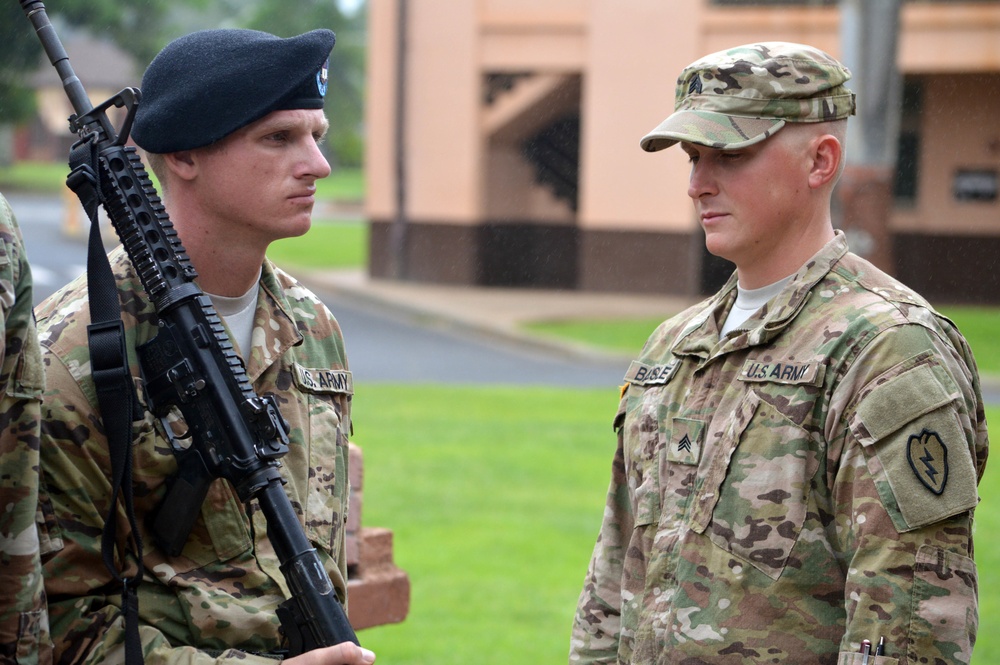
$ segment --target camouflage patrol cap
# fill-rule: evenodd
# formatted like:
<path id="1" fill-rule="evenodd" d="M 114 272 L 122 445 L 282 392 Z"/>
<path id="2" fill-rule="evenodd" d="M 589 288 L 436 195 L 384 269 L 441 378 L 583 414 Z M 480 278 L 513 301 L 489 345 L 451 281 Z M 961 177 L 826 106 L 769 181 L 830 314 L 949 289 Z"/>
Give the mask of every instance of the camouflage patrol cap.
<path id="1" fill-rule="evenodd" d="M 705 56 L 684 69 L 677 82 L 675 112 L 642 139 L 639 144 L 646 151 L 657 151 L 685 141 L 719 149 L 733 149 L 752 145 L 774 134 L 788 122 L 822 122 L 846 118 L 855 113 L 855 94 L 842 85 L 852 77 L 847 68 L 829 55 L 811 46 L 784 42 L 765 42 L 739 46 Z"/>

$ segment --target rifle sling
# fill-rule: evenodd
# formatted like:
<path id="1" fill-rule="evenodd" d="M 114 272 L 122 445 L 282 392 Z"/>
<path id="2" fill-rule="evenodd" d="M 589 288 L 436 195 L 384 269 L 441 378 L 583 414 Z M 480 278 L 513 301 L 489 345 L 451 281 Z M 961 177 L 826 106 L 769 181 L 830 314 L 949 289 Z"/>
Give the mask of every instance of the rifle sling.
<path id="1" fill-rule="evenodd" d="M 67 183 L 80 199 L 90 220 L 87 269 L 91 324 L 87 327 L 92 373 L 109 448 L 112 471 L 111 501 L 102 534 L 102 554 L 105 565 L 114 578 L 122 584 L 122 611 L 125 633 L 126 665 L 141 665 L 144 661 L 138 627 L 138 587 L 143 576 L 142 543 L 134 512 L 132 477 L 132 420 L 141 412 L 128 362 L 118 289 L 102 242 L 98 212 L 100 201 L 100 165 L 95 142 L 90 139 L 77 142 L 71 151 L 69 160 L 71 171 Z M 117 509 L 120 500 L 129 523 L 131 547 L 127 541 L 121 554 L 121 569 L 116 561 L 117 537 Z M 130 576 L 125 574 L 130 556 L 134 560 L 135 572 Z"/>

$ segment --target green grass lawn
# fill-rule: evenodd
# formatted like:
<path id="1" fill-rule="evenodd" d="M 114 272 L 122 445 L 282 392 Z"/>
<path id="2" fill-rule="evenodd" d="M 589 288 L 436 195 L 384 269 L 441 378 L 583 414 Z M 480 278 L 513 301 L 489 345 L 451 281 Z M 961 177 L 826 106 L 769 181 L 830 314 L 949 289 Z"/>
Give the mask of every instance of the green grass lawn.
<path id="1" fill-rule="evenodd" d="M 592 391 L 515 388 L 363 385 L 355 389 L 355 439 L 366 455 L 363 524 L 392 528 L 396 563 L 409 573 L 413 592 L 410 614 L 405 623 L 361 631 L 360 640 L 378 653 L 380 662 L 402 664 L 556 663 L 565 661 L 572 613 L 599 524 L 615 440 L 610 425 L 617 403 L 616 389 Z"/>
<path id="2" fill-rule="evenodd" d="M 1000 321 L 1000 308 L 947 306 L 939 308 L 941 312 L 953 320 L 966 338 L 973 350 L 977 364 L 981 373 L 1000 377 Z"/>
<path id="3" fill-rule="evenodd" d="M 664 319 L 651 317 L 638 319 L 537 321 L 529 323 L 525 326 L 526 330 L 546 337 L 567 339 L 600 348 L 627 353 L 638 353 L 649 336 Z"/>
<path id="4" fill-rule="evenodd" d="M 303 269 L 358 268 L 366 266 L 368 258 L 368 225 L 362 220 L 324 220 L 320 211 L 309 233 L 301 237 L 285 239 L 272 244 L 267 254 L 282 267 L 298 267 Z M 14 190 L 44 193 L 62 193 L 68 168 L 65 164 L 54 162 L 20 162 L 12 167 L 0 168 L 0 193 Z M 364 176 L 361 169 L 339 169 L 329 177 L 317 182 L 317 198 L 327 201 L 358 201 L 364 197 Z"/>
<path id="5" fill-rule="evenodd" d="M 601 517 L 615 441 L 610 425 L 618 400 L 616 391 L 502 387 L 401 386 L 378 384 L 356 386 L 354 440 L 365 450 L 364 525 L 392 528 L 396 563 L 410 575 L 412 594 L 410 614 L 403 623 L 364 630 L 359 635 L 362 643 L 376 651 L 380 662 L 398 665 L 448 665 L 565 662 L 572 615 Z M 975 665 L 1000 663 L 1000 595 L 992 592 L 1000 587 L 1000 547 L 991 540 L 1000 530 L 1000 511 L 986 509 L 977 513 L 977 552 L 980 569 L 981 620 Z M 980 490 L 987 508 L 1000 500 L 1000 467 L 987 473 Z M 988 411 L 993 422 L 1000 422 L 1000 408 Z"/>
<path id="6" fill-rule="evenodd" d="M 25 191 L 56 194 L 62 192 L 69 169 L 66 161 L 41 162 L 21 161 L 11 166 L 0 168 L 0 191 Z M 365 185 L 363 170 L 359 168 L 338 168 L 327 178 L 317 181 L 317 195 L 320 199 L 350 201 L 359 201 L 364 197 Z M 154 187 L 157 181 L 153 177 Z"/>
<path id="7" fill-rule="evenodd" d="M 328 221 L 316 220 L 305 235 L 295 238 L 289 238 L 277 241 L 270 245 L 267 254 L 278 265 L 291 270 L 310 270 L 350 268 L 360 268 L 367 265 L 368 253 L 368 224 L 361 220 L 341 221 Z"/>
<path id="8" fill-rule="evenodd" d="M 663 319 L 657 318 L 641 319 L 545 321 L 534 322 L 526 326 L 527 330 L 549 337 L 563 338 L 602 348 L 630 353 L 638 353 L 649 336 Z M 961 306 L 941 306 L 939 311 L 954 321 L 968 341 L 973 351 L 981 373 L 1000 377 L 1000 325 L 1000 308 Z"/>
<path id="9" fill-rule="evenodd" d="M 34 162 L 22 161 L 8 167 L 0 167 L 0 192 L 21 191 L 55 194 L 61 194 L 65 187 L 65 181 L 69 171 L 68 162 Z"/>

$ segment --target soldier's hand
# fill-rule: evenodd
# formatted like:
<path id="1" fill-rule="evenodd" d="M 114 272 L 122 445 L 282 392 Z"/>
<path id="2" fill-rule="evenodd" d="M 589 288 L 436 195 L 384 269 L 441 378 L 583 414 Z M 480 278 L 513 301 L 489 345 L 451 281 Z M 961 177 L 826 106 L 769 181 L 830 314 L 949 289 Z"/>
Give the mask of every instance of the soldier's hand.
<path id="1" fill-rule="evenodd" d="M 313 650 L 282 662 L 286 665 L 369 665 L 375 661 L 375 655 L 372 651 L 363 648 L 351 642 L 347 642 L 337 645 Z"/>

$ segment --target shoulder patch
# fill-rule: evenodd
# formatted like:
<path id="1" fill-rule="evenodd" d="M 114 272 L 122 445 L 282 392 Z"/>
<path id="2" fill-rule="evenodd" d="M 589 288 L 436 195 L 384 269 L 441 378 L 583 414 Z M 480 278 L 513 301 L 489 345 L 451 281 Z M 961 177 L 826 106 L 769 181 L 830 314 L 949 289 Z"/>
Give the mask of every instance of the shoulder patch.
<path id="1" fill-rule="evenodd" d="M 942 495 L 947 481 L 949 472 L 947 454 L 948 450 L 938 433 L 925 428 L 918 434 L 909 435 L 906 453 L 910 466 L 917 478 L 926 488 L 936 495 Z"/>
<path id="2" fill-rule="evenodd" d="M 327 368 L 307 368 L 293 362 L 293 378 L 297 387 L 303 391 L 315 393 L 342 394 L 353 395 L 353 382 L 352 373 L 347 370 L 334 370 Z"/>
<path id="3" fill-rule="evenodd" d="M 978 502 L 977 477 L 967 437 L 958 413 L 959 403 L 937 375 L 934 366 L 919 365 L 882 382 L 859 402 L 850 426 L 853 435 L 866 450 L 867 464 L 882 502 L 899 531 L 904 532 L 945 519 L 975 507 Z"/>

